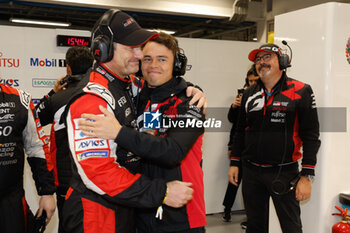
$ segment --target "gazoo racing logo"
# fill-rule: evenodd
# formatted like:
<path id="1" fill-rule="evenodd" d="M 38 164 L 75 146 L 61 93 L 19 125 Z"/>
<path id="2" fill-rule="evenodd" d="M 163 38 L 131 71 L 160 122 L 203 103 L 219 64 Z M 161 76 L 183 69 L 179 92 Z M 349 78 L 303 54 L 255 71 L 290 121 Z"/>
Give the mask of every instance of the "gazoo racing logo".
<path id="1" fill-rule="evenodd" d="M 51 59 L 43 58 L 45 59 L 34 58 L 30 58 L 30 66 L 43 67 L 66 67 L 66 63 L 65 59 Z"/>
<path id="2" fill-rule="evenodd" d="M 0 67 L 9 68 L 18 68 L 20 65 L 20 60 L 17 58 L 9 58 L 3 57 L 3 54 L 4 53 L 0 52 Z"/>
<path id="3" fill-rule="evenodd" d="M 107 141 L 102 139 L 88 139 L 84 140 L 76 141 L 75 144 L 76 151 L 84 151 L 88 150 L 103 149 L 108 149 Z"/>
<path id="4" fill-rule="evenodd" d="M 19 80 L 17 79 L 0 79 L 0 84 L 7 84 L 9 86 L 18 87 L 19 85 Z"/>

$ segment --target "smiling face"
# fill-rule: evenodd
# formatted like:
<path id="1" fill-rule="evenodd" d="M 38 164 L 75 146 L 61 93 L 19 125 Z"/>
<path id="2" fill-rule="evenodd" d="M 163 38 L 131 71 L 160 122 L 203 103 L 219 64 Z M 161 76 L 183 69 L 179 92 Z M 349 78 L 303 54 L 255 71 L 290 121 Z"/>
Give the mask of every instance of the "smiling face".
<path id="1" fill-rule="evenodd" d="M 174 56 L 173 52 L 164 45 L 158 43 L 154 41 L 150 41 L 145 45 L 143 49 L 142 70 L 143 75 L 144 79 L 148 82 L 149 87 L 156 87 L 160 86 L 169 81 L 172 77 L 173 68 L 174 60 Z"/>
<path id="2" fill-rule="evenodd" d="M 261 79 L 262 78 L 268 77 L 270 76 L 280 72 L 278 58 L 276 54 L 268 52 L 262 51 L 257 54 L 254 62 L 255 62 L 257 72 Z"/>
<path id="3" fill-rule="evenodd" d="M 137 72 L 139 68 L 139 61 L 142 57 L 142 51 L 140 47 L 132 47 L 123 45 L 118 43 L 114 43 L 114 52 L 113 59 L 105 64 L 113 71 L 113 72 L 121 77 L 125 77 L 131 74 L 133 74 Z"/>

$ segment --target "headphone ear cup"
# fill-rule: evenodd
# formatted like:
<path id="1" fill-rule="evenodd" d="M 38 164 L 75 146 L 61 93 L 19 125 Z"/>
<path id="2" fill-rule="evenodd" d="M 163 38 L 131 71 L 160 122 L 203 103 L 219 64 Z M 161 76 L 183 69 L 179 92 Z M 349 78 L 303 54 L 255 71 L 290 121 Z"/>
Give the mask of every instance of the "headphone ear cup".
<path id="1" fill-rule="evenodd" d="M 281 54 L 279 57 L 279 64 L 280 70 L 283 70 L 289 67 L 291 67 L 289 57 L 287 54 Z"/>
<path id="2" fill-rule="evenodd" d="M 252 66 L 252 71 L 254 76 L 259 76 L 257 72 L 255 63 L 253 63 Z"/>
<path id="3" fill-rule="evenodd" d="M 113 37 L 114 35 L 110 28 L 110 25 L 113 18 L 120 11 L 116 9 L 111 9 L 104 13 L 103 15 L 99 20 L 94 27 L 92 31 L 92 39 L 91 50 L 92 54 L 97 62 L 107 62 L 113 59 L 114 50 L 113 41 Z"/>
<path id="4" fill-rule="evenodd" d="M 186 55 L 183 53 L 176 53 L 174 57 L 173 75 L 173 76 L 177 77 L 178 76 L 182 76 L 186 73 L 187 59 Z"/>
<path id="5" fill-rule="evenodd" d="M 110 38 L 104 35 L 99 35 L 94 39 L 91 47 L 92 53 L 94 57 L 97 62 L 107 62 L 113 59 L 113 46 L 110 46 L 111 42 L 110 43 Z"/>

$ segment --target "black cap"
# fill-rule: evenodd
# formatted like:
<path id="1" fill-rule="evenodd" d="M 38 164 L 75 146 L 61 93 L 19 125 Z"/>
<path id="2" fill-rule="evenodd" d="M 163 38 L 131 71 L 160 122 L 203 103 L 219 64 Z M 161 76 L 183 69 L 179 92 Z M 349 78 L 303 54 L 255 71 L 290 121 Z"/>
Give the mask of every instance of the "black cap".
<path id="1" fill-rule="evenodd" d="M 140 46 L 148 41 L 149 39 L 158 37 L 158 33 L 154 32 L 151 32 L 141 28 L 139 24 L 129 15 L 121 11 L 114 14 L 109 26 L 113 33 L 113 40 L 114 42 L 129 46 Z"/>
<path id="2" fill-rule="evenodd" d="M 250 52 L 248 56 L 248 58 L 249 60 L 254 62 L 255 59 L 257 54 L 262 51 L 273 53 L 275 53 L 279 56 L 281 55 L 281 51 L 279 47 L 280 46 L 278 46 L 274 44 L 265 44 L 261 46 L 260 45 L 259 49 L 255 49 Z"/>

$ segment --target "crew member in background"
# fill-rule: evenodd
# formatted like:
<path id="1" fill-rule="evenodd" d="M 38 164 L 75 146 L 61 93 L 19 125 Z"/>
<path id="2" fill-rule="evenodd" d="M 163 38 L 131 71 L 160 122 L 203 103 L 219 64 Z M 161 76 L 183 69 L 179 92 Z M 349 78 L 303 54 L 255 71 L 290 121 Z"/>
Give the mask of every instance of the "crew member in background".
<path id="1" fill-rule="evenodd" d="M 120 145 L 145 159 L 142 159 L 142 173 L 154 179 L 160 178 L 166 181 L 180 180 L 193 183 L 193 198 L 186 206 L 177 209 L 167 206 L 163 206 L 161 217 L 157 218 L 159 212 L 158 208 L 138 209 L 136 225 L 138 233 L 161 233 L 165 232 L 188 233 L 205 233 L 206 217 L 204 199 L 203 172 L 201 167 L 202 159 L 202 137 L 204 132 L 204 128 L 173 126 L 169 127 L 162 125 L 153 131 L 154 136 L 145 133 L 141 133 L 127 127 L 121 126 L 113 114 L 103 108 L 104 117 L 87 114 L 81 116 L 90 120 L 81 120 L 79 124 L 85 134 L 114 140 Z M 186 89 L 187 85 L 184 79 L 180 77 L 185 71 L 187 59 L 180 51 L 176 37 L 160 32 L 159 37 L 150 39 L 143 48 L 142 73 L 146 84 L 139 95 L 138 116 L 138 123 L 141 132 L 147 131 L 147 123 L 143 119 L 143 112 L 151 112 L 162 116 L 163 122 L 173 122 L 177 125 L 191 121 L 205 121 L 202 111 L 193 105 L 189 104 L 190 100 L 186 95 Z"/>
<path id="2" fill-rule="evenodd" d="M 228 119 L 232 124 L 230 132 L 230 137 L 228 145 L 228 153 L 229 159 L 231 154 L 232 146 L 232 142 L 235 130 L 237 127 L 237 123 L 239 112 L 241 105 L 242 97 L 244 90 L 256 83 L 260 76 L 255 76 L 252 68 L 248 70 L 246 75 L 244 87 L 242 89 L 238 89 L 238 92 L 234 101 L 230 107 L 228 114 Z M 230 181 L 228 184 L 223 202 L 224 209 L 223 222 L 231 222 L 231 210 L 233 205 L 236 198 L 237 191 L 241 181 L 242 173 L 241 171 L 239 174 L 237 185 L 233 185 Z M 246 229 L 247 222 L 241 222 L 242 229 Z M 239 168 L 241 169 L 241 165 Z"/>
<path id="3" fill-rule="evenodd" d="M 242 190 L 248 222 L 247 233 L 268 233 L 269 198 L 272 197 L 283 233 L 302 233 L 302 227 L 299 202 L 308 199 L 311 194 L 312 181 L 315 174 L 314 170 L 316 163 L 316 155 L 320 145 L 319 134 L 319 125 L 314 95 L 310 86 L 302 82 L 289 78 L 286 74 L 285 69 L 290 66 L 288 56 L 282 53 L 280 48 L 273 44 L 265 44 L 249 53 L 249 60 L 255 62 L 253 66 L 260 78 L 257 83 L 244 92 L 239 116 L 237 129 L 234 137 L 231 156 L 231 166 L 229 172 L 230 183 L 238 186 L 239 166 L 242 160 L 243 172 L 243 183 Z M 291 189 L 296 181 L 299 173 L 298 160 L 301 160 L 300 179 L 297 183 L 295 188 Z M 299 150 L 303 147 L 303 153 Z"/>
<path id="4" fill-rule="evenodd" d="M 33 215 L 25 199 L 23 185 L 24 157 L 24 150 L 27 155 L 27 159 L 32 171 L 37 191 L 40 196 L 39 207 L 36 217 L 40 217 L 45 210 L 47 216 L 46 221 L 49 222 L 56 208 L 53 194 L 56 190 L 52 168 L 49 159 L 48 141 L 48 137 L 44 135 L 40 122 L 35 112 L 34 106 L 31 99 L 31 95 L 27 93 L 4 84 L 0 84 L 0 188 L 0 228 L 2 233 L 29 232 L 33 229 Z"/>
<path id="5" fill-rule="evenodd" d="M 90 52 L 89 48 L 82 46 L 73 46 L 66 51 L 66 63 L 67 75 L 58 79 L 56 82 L 54 87 L 47 96 L 44 97 L 36 107 L 36 109 L 42 125 L 52 124 L 50 136 L 51 140 L 50 145 L 50 151 L 51 159 L 54 164 L 55 183 L 57 187 L 56 195 L 59 218 L 59 220 L 62 220 L 62 210 L 66 193 L 69 187 L 69 182 L 72 175 L 71 169 L 70 152 L 68 142 L 67 132 L 65 126 L 61 120 L 61 116 L 67 103 L 72 96 L 80 89 L 87 84 L 88 78 L 83 79 L 85 74 L 92 66 L 94 59 Z M 59 227 L 58 232 L 63 233 L 62 221 L 59 221 Z"/>

